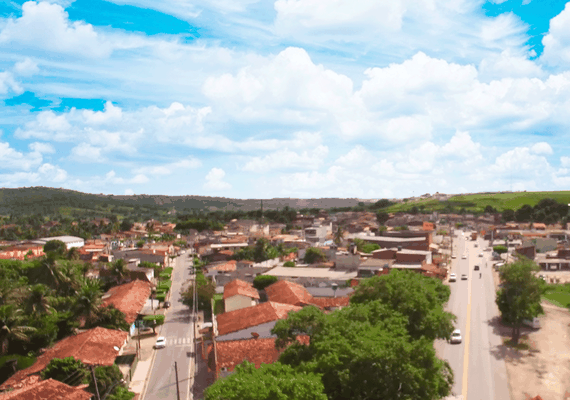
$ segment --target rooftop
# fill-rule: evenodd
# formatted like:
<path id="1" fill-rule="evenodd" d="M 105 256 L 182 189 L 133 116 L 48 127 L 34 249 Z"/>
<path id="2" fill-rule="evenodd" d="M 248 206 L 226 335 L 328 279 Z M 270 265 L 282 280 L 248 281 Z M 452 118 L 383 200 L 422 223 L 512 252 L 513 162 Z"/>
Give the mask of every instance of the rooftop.
<path id="1" fill-rule="evenodd" d="M 93 398 L 93 394 L 85 390 L 86 385 L 82 385 L 74 387 L 50 378 L 50 379 L 39 381 L 28 386 L 12 391 L 0 394 L 0 400 L 34 400 L 55 399 L 78 400 L 89 400 Z"/>
<path id="2" fill-rule="evenodd" d="M 304 287 L 298 284 L 285 280 L 281 280 L 269 286 L 265 290 L 269 300 L 275 302 L 300 306 L 312 303 L 312 297 Z"/>
<path id="3" fill-rule="evenodd" d="M 73 357 L 88 365 L 113 365 L 128 337 L 128 332 L 97 327 L 87 331 L 62 339 L 44 353 L 39 355 L 35 363 L 31 366 L 25 369 L 18 371 L 0 386 L 0 390 L 4 390 L 10 388 L 18 388 L 33 383 L 34 379 L 29 379 L 30 375 L 38 373 L 44 369 L 53 358 L 58 358 Z"/>
<path id="4" fill-rule="evenodd" d="M 339 271 L 327 268 L 320 268 L 298 267 L 292 268 L 278 266 L 264 273 L 263 275 L 271 275 L 279 277 L 285 277 L 294 278 L 298 277 L 315 278 L 321 278 L 333 280 L 348 280 L 357 276 L 357 272 Z"/>
<path id="5" fill-rule="evenodd" d="M 298 311 L 302 308 L 293 305 L 277 303 L 269 301 L 258 305 L 237 310 L 221 314 L 216 316 L 218 327 L 218 334 L 221 336 L 226 334 L 273 321 L 286 318 L 290 311 Z"/>
<path id="6" fill-rule="evenodd" d="M 137 280 L 124 284 L 111 288 L 103 297 L 102 305 L 105 306 L 111 304 L 124 313 L 128 324 L 132 324 L 136 319 L 140 311 L 145 305 L 147 300 L 150 296 L 152 291 L 150 283 L 142 280 Z"/>
<path id="7" fill-rule="evenodd" d="M 241 295 L 252 298 L 260 299 L 258 291 L 249 283 L 239 279 L 235 279 L 224 286 L 224 294 L 223 298 L 224 300 L 230 297 L 237 295 Z"/>

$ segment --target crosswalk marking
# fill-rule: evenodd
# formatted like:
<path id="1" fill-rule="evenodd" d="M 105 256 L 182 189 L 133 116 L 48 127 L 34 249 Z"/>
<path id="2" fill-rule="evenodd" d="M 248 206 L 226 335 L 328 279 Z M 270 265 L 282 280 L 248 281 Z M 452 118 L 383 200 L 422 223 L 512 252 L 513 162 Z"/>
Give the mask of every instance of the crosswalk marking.
<path id="1" fill-rule="evenodd" d="M 186 337 L 184 338 L 167 338 L 167 344 L 170 345 L 178 345 L 191 344 L 192 342 L 190 338 Z"/>

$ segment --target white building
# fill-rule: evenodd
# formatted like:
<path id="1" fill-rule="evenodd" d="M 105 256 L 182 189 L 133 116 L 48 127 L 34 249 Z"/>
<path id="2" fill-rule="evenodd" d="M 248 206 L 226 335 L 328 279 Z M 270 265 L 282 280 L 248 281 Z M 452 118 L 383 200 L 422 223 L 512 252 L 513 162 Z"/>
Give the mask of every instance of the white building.
<path id="1" fill-rule="evenodd" d="M 44 245 L 50 241 L 57 240 L 61 241 L 66 244 L 68 250 L 73 247 L 79 248 L 85 246 L 85 240 L 79 237 L 67 236 L 57 236 L 55 237 L 41 238 L 31 242 L 38 244 Z"/>

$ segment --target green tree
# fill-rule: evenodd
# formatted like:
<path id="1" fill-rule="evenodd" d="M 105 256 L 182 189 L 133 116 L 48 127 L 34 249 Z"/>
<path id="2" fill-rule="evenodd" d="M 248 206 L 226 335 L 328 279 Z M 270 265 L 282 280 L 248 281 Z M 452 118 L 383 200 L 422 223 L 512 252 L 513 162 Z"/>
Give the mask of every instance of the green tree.
<path id="1" fill-rule="evenodd" d="M 145 325 L 153 328 L 153 333 L 156 333 L 155 329 L 159 326 L 164 324 L 165 320 L 165 316 L 161 314 L 156 314 L 158 315 L 151 315 L 145 316 L 143 317 L 143 321 L 145 321 Z"/>
<path id="2" fill-rule="evenodd" d="M 215 284 L 211 280 L 206 278 L 202 273 L 197 273 L 195 282 L 197 287 L 198 305 L 198 309 L 203 310 L 211 310 L 211 302 L 215 294 Z M 186 305 L 191 308 L 193 307 L 194 293 L 194 287 L 195 286 L 191 285 L 181 292 L 182 299 L 182 303 Z"/>
<path id="3" fill-rule="evenodd" d="M 116 283 L 119 284 L 123 283 L 126 277 L 130 274 L 129 270 L 128 270 L 125 262 L 124 259 L 118 259 L 111 263 L 110 269 L 111 273 L 114 278 Z"/>
<path id="4" fill-rule="evenodd" d="M 326 257 L 322 249 L 313 247 L 311 247 L 306 250 L 304 258 L 304 262 L 308 264 L 312 264 L 325 261 Z"/>
<path id="5" fill-rule="evenodd" d="M 508 209 L 507 209 L 502 212 L 502 218 L 503 222 L 515 221 L 515 214 L 514 210 Z"/>
<path id="6" fill-rule="evenodd" d="M 51 252 L 55 254 L 59 257 L 64 257 L 65 254 L 67 254 L 67 245 L 63 242 L 59 240 L 50 240 L 44 245 L 44 249 L 43 249 L 45 253 Z"/>
<path id="7" fill-rule="evenodd" d="M 353 399 L 378 399 L 387 398 L 424 399 L 439 399 L 449 394 L 453 381 L 453 375 L 448 363 L 437 358 L 431 340 L 425 337 L 415 340 L 410 337 L 407 328 L 408 322 L 406 317 L 389 306 L 375 301 L 361 304 L 355 304 L 327 315 L 311 306 L 295 313 L 290 313 L 286 320 L 278 321 L 273 331 L 278 337 L 278 344 L 290 343 L 295 334 L 306 334 L 310 336 L 309 344 L 292 343 L 280 356 L 280 362 L 293 367 L 296 371 L 319 373 L 329 400 Z"/>
<path id="8" fill-rule="evenodd" d="M 293 261 L 287 261 L 282 265 L 285 267 L 295 267 L 295 262 Z"/>
<path id="9" fill-rule="evenodd" d="M 42 284 L 36 284 L 28 287 L 28 292 L 23 302 L 23 308 L 27 315 L 36 316 L 40 314 L 50 314 L 53 310 L 50 303 L 52 298 L 50 291 L 48 287 Z"/>
<path id="10" fill-rule="evenodd" d="M 501 267 L 500 272 L 502 286 L 497 292 L 496 302 L 501 313 L 503 321 L 512 326 L 512 341 L 517 344 L 520 337 L 520 328 L 524 320 L 531 320 L 544 312 L 541 303 L 541 297 L 543 293 L 543 288 L 541 284 L 541 280 L 533 274 L 540 269 L 532 260 L 522 257 L 515 262 Z"/>
<path id="11" fill-rule="evenodd" d="M 380 225 L 383 225 L 387 222 L 390 217 L 388 213 L 381 211 L 380 211 L 376 213 L 376 216 L 377 220 Z"/>
<path id="12" fill-rule="evenodd" d="M 52 359 L 41 373 L 42 379 L 54 379 L 72 386 L 76 386 L 80 384 L 89 382 L 89 374 L 86 366 L 81 360 L 77 360 L 73 357 L 67 357 L 62 359 L 56 358 Z"/>
<path id="13" fill-rule="evenodd" d="M 100 307 L 96 312 L 95 318 L 89 323 L 89 328 L 100 327 L 117 330 L 128 331 L 130 326 L 126 321 L 126 317 L 124 313 L 116 308 L 112 304 L 104 307 Z"/>
<path id="14" fill-rule="evenodd" d="M 278 279 L 276 276 L 266 275 L 259 275 L 254 278 L 253 283 L 254 288 L 258 290 L 262 290 L 274 283 L 278 281 Z"/>
<path id="15" fill-rule="evenodd" d="M 145 242 L 144 240 L 140 240 L 136 242 L 136 247 L 138 248 L 142 248 L 144 246 Z"/>
<path id="16" fill-rule="evenodd" d="M 235 368 L 234 374 L 217 381 L 205 391 L 205 400 L 327 400 L 327 396 L 323 393 L 324 388 L 319 375 L 313 373 L 297 372 L 289 366 L 278 363 L 270 364 L 262 364 L 257 370 L 254 364 L 245 361 Z"/>
<path id="17" fill-rule="evenodd" d="M 22 310 L 21 309 L 17 309 L 15 305 L 10 304 L 1 306 L 0 307 L 0 335 L 1 353 L 5 355 L 8 350 L 10 343 L 15 340 L 20 340 L 25 342 L 29 342 L 29 334 L 37 329 L 36 328 L 26 325 Z"/>
<path id="18" fill-rule="evenodd" d="M 130 231 L 134 225 L 131 220 L 127 219 L 125 219 L 121 221 L 120 228 L 121 231 Z"/>
<path id="19" fill-rule="evenodd" d="M 69 260 L 73 260 L 75 261 L 79 260 L 80 256 L 80 255 L 79 251 L 77 247 L 73 247 L 69 249 L 66 254 L 66 258 Z"/>
<path id="20" fill-rule="evenodd" d="M 75 303 L 73 309 L 76 317 L 83 317 L 88 324 L 95 320 L 97 316 L 99 308 L 102 302 L 101 298 L 102 294 L 101 285 L 99 280 L 87 278 L 83 280 L 83 281 L 75 299 Z"/>
<path id="21" fill-rule="evenodd" d="M 499 254 L 503 254 L 508 252 L 508 248 L 507 247 L 502 245 L 498 245 L 493 247 L 493 251 Z"/>
<path id="22" fill-rule="evenodd" d="M 423 336 L 433 341 L 435 338 L 449 339 L 453 328 L 453 323 L 456 318 L 453 314 L 444 311 L 444 306 L 450 298 L 450 288 L 434 277 L 427 277 L 412 271 L 406 271 L 392 270 L 389 274 L 362 280 L 351 297 L 350 304 L 356 304 L 377 301 L 390 307 L 407 318 L 407 327 L 410 334 L 415 340 Z"/>
<path id="23" fill-rule="evenodd" d="M 136 394 L 132 392 L 131 392 L 126 388 L 121 386 L 117 386 L 113 391 L 107 398 L 109 400 L 131 400 Z"/>

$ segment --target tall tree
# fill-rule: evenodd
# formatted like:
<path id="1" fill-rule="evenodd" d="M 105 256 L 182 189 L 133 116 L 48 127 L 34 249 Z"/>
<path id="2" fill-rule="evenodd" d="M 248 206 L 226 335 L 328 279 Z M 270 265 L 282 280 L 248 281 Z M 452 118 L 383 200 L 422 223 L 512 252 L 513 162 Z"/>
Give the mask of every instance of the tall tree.
<path id="1" fill-rule="evenodd" d="M 392 270 L 389 274 L 362 280 L 355 290 L 350 300 L 351 304 L 356 304 L 377 301 L 388 306 L 406 316 L 408 320 L 408 330 L 413 338 L 418 339 L 423 336 L 432 340 L 437 338 L 449 339 L 453 328 L 453 322 L 457 318 L 452 314 L 444 311 L 444 306 L 450 298 L 450 288 L 442 284 L 440 280 L 432 277 L 427 277 L 412 271 L 406 271 Z"/>
<path id="2" fill-rule="evenodd" d="M 515 262 L 504 266 L 499 271 L 501 278 L 502 286 L 497 292 L 496 302 L 501 313 L 503 320 L 512 326 L 512 340 L 517 345 L 520 337 L 520 328 L 525 320 L 531 320 L 544 312 L 541 303 L 541 298 L 543 291 L 540 279 L 535 276 L 534 272 L 540 269 L 532 260 L 522 257 Z"/>
<path id="3" fill-rule="evenodd" d="M 1 353 L 6 355 L 10 342 L 14 340 L 29 341 L 29 333 L 34 331 L 37 329 L 26 325 L 23 317 L 23 313 L 21 309 L 17 309 L 14 305 L 5 305 L 0 307 L 0 335 Z"/>
<path id="4" fill-rule="evenodd" d="M 296 372 L 289 366 L 278 363 L 270 364 L 262 364 L 258 370 L 254 364 L 245 361 L 235 368 L 234 374 L 217 381 L 205 391 L 205 400 L 327 400 L 327 396 L 323 393 L 324 388 L 319 375 L 312 373 Z"/>
<path id="5" fill-rule="evenodd" d="M 88 278 L 83 280 L 81 286 L 75 299 L 74 310 L 75 317 L 82 317 L 89 322 L 96 319 L 97 313 L 102 301 L 101 299 L 102 293 L 100 282 L 95 279 L 90 279 Z"/>
<path id="6" fill-rule="evenodd" d="M 338 224 L 337 230 L 335 232 L 334 237 L 334 241 L 337 246 L 341 246 L 343 242 L 344 238 L 344 231 L 340 224 L 339 226 Z"/>
<path id="7" fill-rule="evenodd" d="M 28 287 L 28 292 L 26 296 L 23 301 L 24 311 L 29 315 L 36 316 L 42 314 L 49 314 L 53 311 L 53 307 L 51 305 L 52 297 L 49 289 L 46 285 L 40 284 L 36 284 Z"/>
<path id="8" fill-rule="evenodd" d="M 121 284 L 129 274 L 129 271 L 126 266 L 124 259 L 116 259 L 111 265 L 111 272 L 114 277 L 117 284 Z"/>

